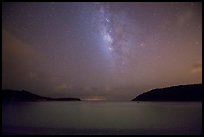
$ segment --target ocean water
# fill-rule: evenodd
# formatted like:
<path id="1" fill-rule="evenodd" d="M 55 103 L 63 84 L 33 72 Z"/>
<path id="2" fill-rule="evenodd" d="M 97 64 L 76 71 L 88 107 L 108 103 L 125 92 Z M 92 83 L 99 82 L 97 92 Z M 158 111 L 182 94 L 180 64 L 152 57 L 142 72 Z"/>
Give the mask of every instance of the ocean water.
<path id="1" fill-rule="evenodd" d="M 179 134 L 185 135 L 192 134 L 202 134 L 202 102 L 131 102 L 133 101 L 125 102 L 94 102 L 88 101 L 74 102 L 53 101 L 49 102 L 28 102 L 2 105 L 2 126 L 3 134 L 35 134 L 39 135 L 44 134 L 58 135 L 69 134 L 95 134 L 114 134 L 118 135 L 123 134 L 134 134 L 138 135 L 140 134 L 145 135 L 150 134 L 166 134 L 170 135 Z"/>

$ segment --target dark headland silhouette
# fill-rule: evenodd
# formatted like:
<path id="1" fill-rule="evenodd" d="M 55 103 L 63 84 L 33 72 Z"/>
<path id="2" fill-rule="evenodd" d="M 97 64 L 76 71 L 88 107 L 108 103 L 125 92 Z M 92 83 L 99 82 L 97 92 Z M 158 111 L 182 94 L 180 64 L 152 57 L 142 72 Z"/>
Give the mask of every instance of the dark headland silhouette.
<path id="1" fill-rule="evenodd" d="M 141 94 L 132 100 L 133 101 L 202 101 L 202 84 L 193 84 L 189 85 L 182 85 L 169 87 L 158 89 L 154 89 L 149 91 L 142 94 Z"/>
<path id="2" fill-rule="evenodd" d="M 7 89 L 2 89 L 2 100 L 4 103 L 19 101 L 82 101 L 78 98 L 53 98 L 41 96 L 34 94 L 28 91 L 22 90 L 22 91 Z"/>

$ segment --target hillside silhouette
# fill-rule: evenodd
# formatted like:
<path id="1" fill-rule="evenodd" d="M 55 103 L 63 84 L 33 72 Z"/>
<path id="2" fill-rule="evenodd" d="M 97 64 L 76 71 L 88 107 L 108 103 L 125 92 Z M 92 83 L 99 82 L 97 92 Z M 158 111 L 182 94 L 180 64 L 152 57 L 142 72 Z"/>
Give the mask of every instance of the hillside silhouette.
<path id="1" fill-rule="evenodd" d="M 54 98 L 46 97 L 34 94 L 28 91 L 22 90 L 23 91 L 16 90 L 6 89 L 2 89 L 2 102 L 6 103 L 10 102 L 21 101 L 80 101 L 80 99 L 78 98 Z"/>
<path id="2" fill-rule="evenodd" d="M 182 85 L 169 87 L 158 89 L 154 89 L 149 91 L 142 94 L 141 94 L 132 100 L 133 101 L 202 101 L 202 84 L 193 84 L 189 85 Z"/>

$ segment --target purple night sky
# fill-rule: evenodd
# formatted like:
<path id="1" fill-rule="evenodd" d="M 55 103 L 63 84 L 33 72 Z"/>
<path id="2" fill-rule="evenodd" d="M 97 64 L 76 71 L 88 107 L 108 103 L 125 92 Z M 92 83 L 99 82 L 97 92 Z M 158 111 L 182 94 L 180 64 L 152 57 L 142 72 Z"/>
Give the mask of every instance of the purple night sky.
<path id="1" fill-rule="evenodd" d="M 82 99 L 109 100 L 130 100 L 142 93 L 151 89 L 184 84 L 202 83 L 202 3 L 140 3 L 135 2 L 125 3 L 76 3 L 32 2 L 26 3 L 16 2 L 7 2 L 2 4 L 2 89 L 22 89 L 30 91 L 36 94 L 53 97 L 77 97 Z"/>

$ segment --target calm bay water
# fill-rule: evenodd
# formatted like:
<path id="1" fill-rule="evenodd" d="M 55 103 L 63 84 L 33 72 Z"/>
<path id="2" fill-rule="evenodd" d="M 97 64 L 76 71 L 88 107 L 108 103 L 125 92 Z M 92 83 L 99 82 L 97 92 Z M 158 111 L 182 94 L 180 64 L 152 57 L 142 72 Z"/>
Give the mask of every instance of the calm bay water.
<path id="1" fill-rule="evenodd" d="M 2 110 L 2 120 L 3 134 L 202 134 L 202 102 L 131 102 L 90 102 L 86 101 L 76 102 L 60 102 L 54 101 L 52 102 L 28 102 L 3 105 Z"/>

